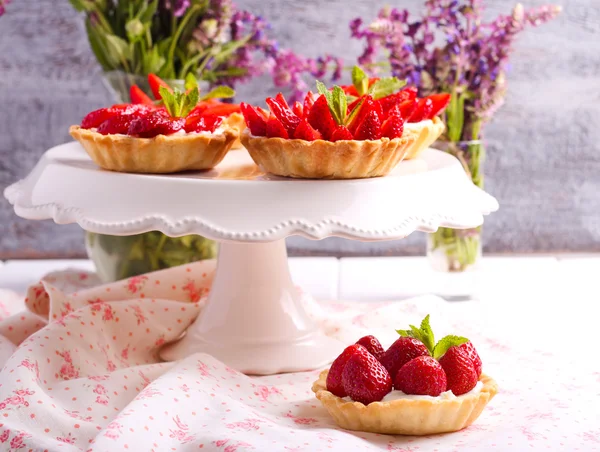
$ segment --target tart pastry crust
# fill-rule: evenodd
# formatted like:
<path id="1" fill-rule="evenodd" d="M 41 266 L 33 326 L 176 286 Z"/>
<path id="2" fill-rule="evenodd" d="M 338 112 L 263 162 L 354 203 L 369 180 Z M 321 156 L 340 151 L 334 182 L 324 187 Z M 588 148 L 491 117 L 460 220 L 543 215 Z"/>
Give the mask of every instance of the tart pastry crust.
<path id="1" fill-rule="evenodd" d="M 344 140 L 333 142 L 322 140 L 308 141 L 296 139 L 291 139 L 256 137 L 251 134 L 250 129 L 242 131 L 241 140 L 255 163 L 265 171 L 280 176 L 298 178 L 321 179 L 346 179 L 365 178 L 383 176 L 389 173 L 404 157 L 416 138 L 409 136 L 393 139 L 384 138 L 371 141 Z"/>
<path id="2" fill-rule="evenodd" d="M 313 384 L 312 389 L 316 396 L 341 428 L 349 430 L 385 434 L 416 435 L 425 435 L 457 431 L 465 428 L 472 424 L 479 416 L 487 404 L 496 394 L 498 390 L 496 382 L 489 376 L 482 374 L 479 379 L 483 385 L 481 392 L 448 399 L 400 399 L 387 402 L 376 402 L 365 405 L 359 402 L 346 401 L 326 390 L 326 381 L 328 370 L 324 370 Z"/>
<path id="3" fill-rule="evenodd" d="M 242 114 L 238 113 L 233 113 L 223 119 L 223 124 L 230 128 L 237 130 L 238 136 L 232 145 L 231 149 L 242 149 L 243 147 L 238 135 L 241 135 L 242 131 L 246 129 L 246 123 L 244 118 Z"/>
<path id="4" fill-rule="evenodd" d="M 79 142 L 97 165 L 105 169 L 120 172 L 165 174 L 189 170 L 203 170 L 212 168 L 221 162 L 239 135 L 236 129 L 225 129 L 223 133 L 217 134 L 185 134 L 159 135 L 152 138 L 140 138 L 124 135 L 105 135 L 74 125 L 69 130 L 71 136 Z"/>
<path id="5" fill-rule="evenodd" d="M 405 157 L 405 159 L 414 159 L 418 157 L 421 152 L 428 148 L 441 136 L 445 129 L 445 123 L 437 116 L 431 120 L 427 120 L 416 123 L 406 123 L 404 126 L 404 134 L 410 134 L 415 136 L 416 138 L 415 142 Z"/>

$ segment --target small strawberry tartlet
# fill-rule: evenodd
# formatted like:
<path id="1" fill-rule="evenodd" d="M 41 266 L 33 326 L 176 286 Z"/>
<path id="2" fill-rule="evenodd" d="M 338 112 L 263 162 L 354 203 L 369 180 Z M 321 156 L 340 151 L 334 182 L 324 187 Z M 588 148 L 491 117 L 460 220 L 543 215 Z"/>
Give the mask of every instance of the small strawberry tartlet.
<path id="1" fill-rule="evenodd" d="M 187 80 L 185 93 L 171 87 L 151 73 L 149 80 L 156 102 L 135 85 L 130 90 L 131 103 L 115 105 L 93 111 L 85 116 L 80 125 L 72 125 L 69 130 L 71 136 L 79 142 L 97 165 L 104 169 L 121 172 L 166 174 L 189 170 L 205 170 L 217 166 L 239 138 L 240 128 L 231 117 L 236 114 L 241 118 L 239 105 L 217 102 L 215 98 L 231 97 L 234 91 L 229 88 L 218 87 L 201 98 L 197 84 L 193 78 Z"/>
<path id="2" fill-rule="evenodd" d="M 479 416 L 487 404 L 497 393 L 497 384 L 492 378 L 482 373 L 482 362 L 472 343 L 468 339 L 458 336 L 447 336 L 435 343 L 427 315 L 418 328 L 411 325 L 409 330 L 397 330 L 400 336 L 386 351 L 374 336 L 366 336 L 344 350 L 328 370 L 324 370 L 311 389 L 340 427 L 351 430 L 385 434 L 424 435 L 458 431 L 471 425 Z"/>
<path id="3" fill-rule="evenodd" d="M 418 100 L 416 89 L 393 77 L 370 80 L 359 67 L 353 69 L 353 86 L 334 86 L 331 90 L 317 80 L 318 95 L 308 91 L 303 103 L 297 102 L 290 106 L 282 94 L 265 100 L 269 110 L 243 103 L 241 107 L 247 127 L 242 133 L 241 140 L 256 164 L 266 171 L 275 175 L 286 177 L 318 179 L 353 179 L 385 176 L 402 160 L 408 156 L 416 157 L 420 151 L 435 141 L 444 130 L 444 124 L 438 116 L 449 103 L 449 95 L 441 94 Z"/>

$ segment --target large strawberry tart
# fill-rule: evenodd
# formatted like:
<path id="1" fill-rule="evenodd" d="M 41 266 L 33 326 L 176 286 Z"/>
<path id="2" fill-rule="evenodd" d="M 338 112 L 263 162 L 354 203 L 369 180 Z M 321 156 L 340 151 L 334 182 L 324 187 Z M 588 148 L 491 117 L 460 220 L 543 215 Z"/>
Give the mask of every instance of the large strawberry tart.
<path id="1" fill-rule="evenodd" d="M 188 170 L 203 170 L 215 167 L 239 138 L 241 117 L 238 105 L 224 103 L 216 100 L 215 96 L 231 95 L 228 88 L 217 88 L 201 98 L 197 84 L 192 83 L 185 92 L 174 89 L 151 73 L 148 80 L 157 100 L 153 100 L 135 85 L 131 87 L 131 103 L 115 105 L 90 112 L 83 119 L 80 125 L 72 125 L 69 130 L 72 137 L 78 140 L 96 164 L 105 169 L 122 172 L 151 173 L 170 173 Z"/>
<path id="2" fill-rule="evenodd" d="M 324 370 L 311 388 L 339 426 L 346 429 L 386 434 L 421 435 L 458 431 L 472 424 L 497 392 L 497 385 L 492 378 L 482 373 L 482 362 L 474 346 L 468 339 L 458 336 L 447 336 L 435 343 L 428 315 L 418 328 L 411 325 L 410 330 L 398 330 L 400 336 L 386 351 L 375 337 L 367 335 L 345 349 L 328 370 Z"/>
<path id="3" fill-rule="evenodd" d="M 387 175 L 402 159 L 409 157 L 414 158 L 440 136 L 445 126 L 438 116 L 448 105 L 450 98 L 448 94 L 433 95 L 422 99 L 418 99 L 415 87 L 406 87 L 404 82 L 394 77 L 380 78 L 369 78 L 356 66 L 353 72 L 353 85 L 329 88 L 317 81 L 317 94 L 308 91 L 303 103 L 297 102 L 290 106 L 282 94 L 265 99 L 269 110 L 243 103 L 241 107 L 247 126 L 241 137 L 242 142 L 257 165 L 266 171 L 279 176 L 301 178 L 334 179 L 369 178 Z"/>

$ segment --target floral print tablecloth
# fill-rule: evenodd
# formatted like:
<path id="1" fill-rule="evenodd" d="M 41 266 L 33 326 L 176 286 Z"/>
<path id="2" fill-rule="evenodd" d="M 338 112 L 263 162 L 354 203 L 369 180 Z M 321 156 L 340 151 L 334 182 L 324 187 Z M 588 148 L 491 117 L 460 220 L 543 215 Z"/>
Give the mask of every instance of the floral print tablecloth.
<path id="1" fill-rule="evenodd" d="M 390 303 L 317 303 L 305 296 L 307 310 L 328 333 L 350 344 L 365 334 L 376 334 L 387 347 L 396 337 L 395 329 L 419 322 L 428 312 L 437 334 L 456 333 L 472 339 L 484 361 L 484 370 L 498 381 L 501 390 L 474 425 L 458 433 L 417 438 L 350 432 L 337 428 L 309 388 L 320 371 L 248 378 L 208 355 L 197 354 L 175 363 L 161 363 L 156 354 L 161 345 L 178 337 L 203 308 L 216 263 L 207 261 L 141 276 L 102 286 L 94 274 L 68 271 L 50 274 L 29 289 L 25 299 L 0 290 L 0 409 L 0 450 L 5 451 L 198 451 L 375 451 L 553 450 L 576 451 L 600 451 L 600 367 L 594 353 L 594 334 L 566 326 L 563 331 L 553 328 L 552 318 L 559 322 L 566 318 L 562 312 L 548 308 L 538 321 L 509 325 L 517 314 L 478 302 L 452 304 L 432 296 Z M 539 311 L 534 304 L 515 307 L 520 318 Z"/>

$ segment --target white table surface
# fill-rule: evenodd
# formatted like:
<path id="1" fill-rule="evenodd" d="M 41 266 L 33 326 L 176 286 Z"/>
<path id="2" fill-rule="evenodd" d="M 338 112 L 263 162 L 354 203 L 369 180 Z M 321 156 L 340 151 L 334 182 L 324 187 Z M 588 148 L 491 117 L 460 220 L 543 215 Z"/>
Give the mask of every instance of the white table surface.
<path id="1" fill-rule="evenodd" d="M 373 301 L 397 300 L 433 292 L 443 276 L 432 271 L 425 257 L 370 257 L 360 258 L 298 257 L 289 259 L 292 276 L 295 282 L 318 299 L 328 300 Z M 556 256 L 485 256 L 477 273 L 472 276 L 477 288 L 476 299 L 491 301 L 508 295 L 512 298 L 544 294 L 552 299 L 571 293 L 579 293 L 600 298 L 597 277 L 600 273 L 600 255 L 560 255 Z M 29 285 L 35 283 L 47 272 L 71 268 L 93 271 L 93 264 L 87 260 L 8 260 L 0 263 L 0 288 L 23 293 Z"/>

